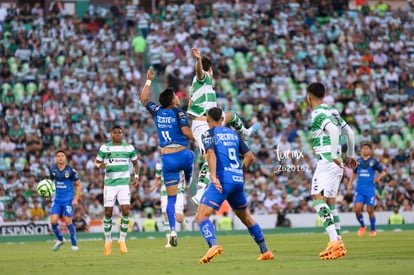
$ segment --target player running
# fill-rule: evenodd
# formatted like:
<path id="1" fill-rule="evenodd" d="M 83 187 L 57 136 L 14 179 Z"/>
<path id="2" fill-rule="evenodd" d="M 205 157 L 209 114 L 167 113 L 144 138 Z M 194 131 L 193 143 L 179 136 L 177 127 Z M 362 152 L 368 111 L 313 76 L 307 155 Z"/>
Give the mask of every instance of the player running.
<path id="1" fill-rule="evenodd" d="M 63 217 L 64 221 L 68 228 L 72 246 L 71 247 L 71 251 L 78 251 L 79 249 L 77 245 L 76 234 L 76 230 L 72 220 L 74 212 L 74 206 L 78 205 L 78 202 L 82 187 L 77 171 L 67 164 L 67 159 L 65 154 L 62 150 L 58 150 L 55 154 L 56 165 L 51 168 L 50 173 L 50 179 L 53 180 L 56 187 L 56 192 L 50 214 L 51 214 L 50 221 L 54 233 L 58 240 L 53 247 L 53 251 L 58 251 L 65 241 L 59 229 L 58 218 Z"/>
<path id="2" fill-rule="evenodd" d="M 370 231 L 369 236 L 376 236 L 376 221 L 374 209 L 376 202 L 375 183 L 379 181 L 386 174 L 378 160 L 372 157 L 372 149 L 370 144 L 366 143 L 361 146 L 361 157 L 357 159 L 357 166 L 350 178 L 348 185 L 348 191 L 352 191 L 353 182 L 356 178 L 356 186 L 354 204 L 354 210 L 357 219 L 360 225 L 360 228 L 358 232 L 358 236 L 363 236 L 367 228 L 362 213 L 364 205 L 367 205 L 366 209 L 368 213 L 370 222 Z M 377 177 L 375 177 L 376 171 L 380 173 Z"/>
<path id="3" fill-rule="evenodd" d="M 221 109 L 214 107 L 208 111 L 207 121 L 210 129 L 202 135 L 202 141 L 206 150 L 207 160 L 210 170 L 212 183 L 208 187 L 202 197 L 198 207 L 195 219 L 200 228 L 200 230 L 209 247 L 207 253 L 200 259 L 200 263 L 209 263 L 214 257 L 223 253 L 223 248 L 218 245 L 213 224 L 209 218 L 213 213 L 219 209 L 226 198 L 234 212 L 241 221 L 247 228 L 250 234 L 259 247 L 261 254 L 256 260 L 270 260 L 274 258 L 273 253 L 267 247 L 263 233 L 259 224 L 250 215 L 247 208 L 247 202 L 244 190 L 244 178 L 243 171 L 246 171 L 254 159 L 253 153 L 249 150 L 247 146 L 240 138 L 238 134 L 228 127 L 223 127 L 222 122 L 223 118 Z M 242 164 L 239 158 L 239 154 L 244 155 L 244 160 Z"/>

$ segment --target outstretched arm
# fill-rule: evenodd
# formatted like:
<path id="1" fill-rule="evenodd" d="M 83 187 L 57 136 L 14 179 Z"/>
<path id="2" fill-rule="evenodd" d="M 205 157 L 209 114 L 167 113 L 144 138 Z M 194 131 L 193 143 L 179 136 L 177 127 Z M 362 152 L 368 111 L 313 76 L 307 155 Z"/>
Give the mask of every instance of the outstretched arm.
<path id="1" fill-rule="evenodd" d="M 192 48 L 192 53 L 193 55 L 196 59 L 195 67 L 196 75 L 198 80 L 203 80 L 205 76 L 205 73 L 202 66 L 202 61 L 201 54 L 199 50 L 195 48 Z"/>
<path id="2" fill-rule="evenodd" d="M 140 99 L 141 103 L 145 106 L 149 103 L 149 94 L 150 88 L 152 81 L 154 78 L 154 74 L 152 68 L 153 67 L 150 67 L 147 72 L 147 79 L 141 93 Z"/>

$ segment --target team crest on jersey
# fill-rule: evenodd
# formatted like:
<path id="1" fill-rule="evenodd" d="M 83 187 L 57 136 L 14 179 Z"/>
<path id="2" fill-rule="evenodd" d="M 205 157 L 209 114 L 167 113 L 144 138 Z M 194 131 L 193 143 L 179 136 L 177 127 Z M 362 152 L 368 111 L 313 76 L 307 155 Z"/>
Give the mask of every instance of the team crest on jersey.
<path id="1" fill-rule="evenodd" d="M 69 178 L 70 174 L 69 175 L 69 171 L 66 171 L 64 175 L 65 178 Z"/>
<path id="2" fill-rule="evenodd" d="M 56 172 L 53 171 L 52 174 L 53 178 L 54 177 L 56 176 Z"/>
<path id="3" fill-rule="evenodd" d="M 374 160 L 370 160 L 369 165 L 371 167 L 375 166 L 374 165 Z"/>

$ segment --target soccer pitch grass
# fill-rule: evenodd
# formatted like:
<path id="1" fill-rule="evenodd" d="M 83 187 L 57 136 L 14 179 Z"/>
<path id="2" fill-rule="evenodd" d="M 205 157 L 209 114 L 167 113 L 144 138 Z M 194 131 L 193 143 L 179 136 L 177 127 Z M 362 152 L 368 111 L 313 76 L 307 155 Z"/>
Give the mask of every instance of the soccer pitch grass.
<path id="1" fill-rule="evenodd" d="M 235 235 L 217 235 L 218 240 L 224 249 L 224 253 L 216 257 L 210 264 L 199 264 L 199 260 L 207 250 L 207 246 L 201 236 L 179 237 L 179 246 L 175 248 L 164 248 L 166 238 L 147 238 L 127 239 L 127 245 L 130 252 L 126 255 L 119 254 L 118 248 L 114 240 L 112 256 L 103 256 L 103 240 L 93 241 L 81 240 L 78 244 L 80 248 L 79 252 L 71 252 L 70 247 L 70 242 L 65 244 L 58 252 L 51 252 L 54 242 L 48 241 L 17 243 L 0 243 L 0 273 L 5 274 L 104 274 L 215 274 L 219 275 L 224 274 L 319 274 L 413 274 L 414 262 L 414 230 L 395 232 L 379 232 L 376 237 L 357 237 L 355 232 L 344 234 L 344 239 L 348 252 L 347 256 L 337 260 L 321 261 L 318 256 L 320 251 L 324 249 L 328 239 L 327 234 L 275 234 L 265 231 L 268 246 L 275 254 L 275 260 L 265 261 L 255 261 L 259 254 L 258 247 L 246 231 L 241 231 Z M 53 239 L 52 235 L 49 240 Z"/>

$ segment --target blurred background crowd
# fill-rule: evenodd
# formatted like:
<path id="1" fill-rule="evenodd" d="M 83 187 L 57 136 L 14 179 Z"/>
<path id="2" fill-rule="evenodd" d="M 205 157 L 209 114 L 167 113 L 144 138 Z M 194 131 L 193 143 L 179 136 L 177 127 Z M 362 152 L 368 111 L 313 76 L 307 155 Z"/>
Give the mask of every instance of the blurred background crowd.
<path id="1" fill-rule="evenodd" d="M 248 144 L 258 158 L 246 175 L 246 188 L 251 214 L 297 213 L 312 212 L 310 192 L 312 172 L 316 163 L 310 142 L 310 109 L 305 100 L 307 82 L 322 81 L 329 90 L 324 102 L 334 105 L 356 132 L 358 152 L 360 143 L 371 142 L 375 154 L 388 173 L 377 185 L 377 211 L 412 211 L 414 200 L 414 33 L 414 7 L 409 1 L 405 9 L 393 9 L 380 1 L 350 10 L 344 1 L 292 1 L 282 0 L 230 1 L 218 0 L 211 4 L 200 4 L 196 1 L 159 1 L 152 12 L 130 1 L 114 0 L 110 6 L 91 6 L 83 15 L 68 14 L 59 0 L 45 9 L 39 4 L 17 7 L 12 2 L 9 8 L 0 9 L 0 221 L 46 220 L 51 203 L 38 197 L 34 190 L 39 180 L 49 176 L 48 170 L 54 163 L 54 153 L 57 148 L 66 150 L 70 165 L 77 169 L 83 185 L 81 204 L 76 210 L 76 219 L 87 221 L 102 218 L 103 172 L 93 168 L 98 146 L 110 140 L 110 128 L 116 124 L 124 128 L 125 140 L 135 146 L 140 160 L 141 173 L 139 189 L 132 187 L 131 212 L 143 218 L 147 213 L 160 214 L 160 194 L 151 190 L 156 163 L 159 159 L 157 135 L 153 122 L 137 98 L 145 80 L 146 69 L 152 65 L 158 76 L 152 91 L 155 101 L 160 91 L 168 86 L 174 87 L 185 110 L 194 71 L 194 62 L 190 48 L 195 47 L 214 61 L 215 88 L 220 108 L 237 110 L 248 126 L 257 121 L 261 123 L 261 129 Z M 340 212 L 352 212 L 353 193 L 345 187 L 352 171 L 347 168 L 337 201 Z M 194 214 L 194 206 L 187 204 L 187 215 Z M 186 193 L 194 193 L 195 183 Z"/>

